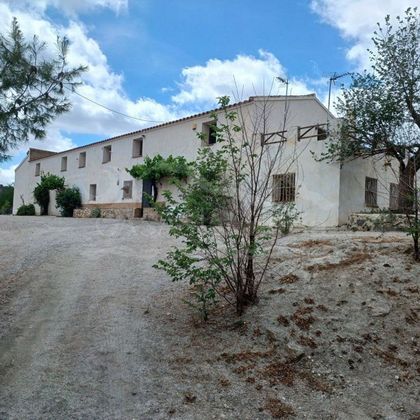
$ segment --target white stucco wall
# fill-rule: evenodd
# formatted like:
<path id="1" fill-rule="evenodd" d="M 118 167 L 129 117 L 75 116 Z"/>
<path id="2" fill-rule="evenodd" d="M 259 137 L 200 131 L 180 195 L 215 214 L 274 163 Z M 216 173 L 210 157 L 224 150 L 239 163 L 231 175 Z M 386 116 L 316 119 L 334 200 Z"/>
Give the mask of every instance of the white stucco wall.
<path id="1" fill-rule="evenodd" d="M 360 158 L 343 164 L 341 171 L 340 182 L 340 195 L 339 218 L 340 224 L 346 223 L 350 214 L 354 212 L 367 211 L 371 211 L 372 207 L 366 207 L 365 202 L 365 178 L 369 177 L 378 179 L 377 190 L 377 200 L 378 208 L 389 208 L 390 196 L 390 183 L 398 183 L 398 162 L 394 159 L 392 160 L 386 159 L 382 156 L 375 156 L 363 159 Z M 384 163 L 390 161 L 390 165 Z"/>
<path id="2" fill-rule="evenodd" d="M 143 156 L 153 156 L 160 153 L 163 157 L 182 155 L 188 160 L 194 160 L 201 145 L 197 135 L 202 129 L 203 124 L 211 121 L 211 114 L 205 114 L 166 125 L 144 130 L 140 133 L 128 134 L 107 141 L 89 145 L 30 162 L 26 159 L 16 170 L 14 213 L 22 202 L 20 196 L 28 203 L 33 203 L 33 190 L 40 177 L 35 176 L 36 163 L 40 163 L 42 173 L 48 172 L 65 177 L 66 185 L 80 187 L 83 204 L 140 204 L 142 200 L 142 181 L 134 179 L 124 170 L 144 161 L 142 157 L 132 158 L 132 147 L 134 139 L 144 136 L 143 149 Z M 366 160 L 363 165 L 352 163 L 340 170 L 339 165 L 316 161 L 313 155 L 320 156 L 325 149 L 327 140 L 319 141 L 315 138 L 297 141 L 297 131 L 298 127 L 325 123 L 333 118 L 323 106 L 312 96 L 289 98 L 286 120 L 287 140 L 282 147 L 282 157 L 274 174 L 295 172 L 297 193 L 296 198 L 296 205 L 301 214 L 303 225 L 314 227 L 337 226 L 342 218 L 350 212 L 360 210 L 364 203 L 354 199 L 362 185 L 364 192 L 364 177 L 369 175 L 371 168 Z M 269 132 L 283 130 L 285 104 L 282 98 L 273 97 L 268 100 L 255 98 L 252 102 L 242 105 L 241 110 L 249 133 L 262 131 Z M 133 199 L 123 200 L 123 181 L 133 180 Z M 112 157 L 110 162 L 102 164 L 103 146 L 112 145 Z M 89 184 L 97 184 L 97 201 L 89 201 Z M 80 152 L 86 152 L 86 166 L 80 169 L 78 161 Z M 255 122 L 263 107 L 266 106 L 266 119 Z M 67 156 L 67 171 L 61 171 L 61 160 L 63 156 Z M 158 200 L 163 199 L 161 194 L 166 187 L 174 191 L 173 186 L 163 183 Z M 267 205 L 271 205 L 271 200 L 267 200 Z M 278 146 L 268 146 L 272 149 Z M 364 193 L 359 195 L 364 199 Z"/>

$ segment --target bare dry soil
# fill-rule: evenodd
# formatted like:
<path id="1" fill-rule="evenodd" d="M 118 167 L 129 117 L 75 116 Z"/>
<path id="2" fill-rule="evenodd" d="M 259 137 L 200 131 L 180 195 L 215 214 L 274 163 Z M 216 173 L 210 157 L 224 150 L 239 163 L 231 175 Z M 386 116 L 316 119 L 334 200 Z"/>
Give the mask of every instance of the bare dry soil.
<path id="1" fill-rule="evenodd" d="M 404 233 L 301 232 L 280 239 L 258 305 L 249 309 L 242 318 L 237 318 L 230 307 L 220 304 L 211 314 L 209 322 L 203 323 L 183 301 L 192 293 L 187 284 L 172 284 L 165 274 L 152 268 L 153 263 L 174 244 L 164 225 L 149 222 L 41 217 L 12 217 L 0 216 L 0 419 L 220 419 L 306 418 L 311 419 L 419 419 L 419 311 L 420 265 L 413 262 L 409 252 L 410 240 Z"/>

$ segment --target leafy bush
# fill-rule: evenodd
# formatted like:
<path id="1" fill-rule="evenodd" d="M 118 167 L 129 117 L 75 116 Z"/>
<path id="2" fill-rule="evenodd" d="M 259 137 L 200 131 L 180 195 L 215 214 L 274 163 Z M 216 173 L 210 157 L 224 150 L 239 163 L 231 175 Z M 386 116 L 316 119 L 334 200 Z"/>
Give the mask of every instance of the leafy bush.
<path id="1" fill-rule="evenodd" d="M 91 210 L 90 217 L 93 218 L 100 218 L 101 216 L 101 209 L 96 207 Z"/>
<path id="2" fill-rule="evenodd" d="M 171 155 L 165 159 L 161 155 L 157 155 L 152 158 L 146 156 L 143 164 L 134 165 L 131 169 L 126 169 L 127 172 L 136 179 L 151 180 L 154 189 L 153 202 L 156 202 L 158 195 L 158 187 L 157 185 L 162 179 L 167 178 L 171 180 L 183 180 L 187 178 L 190 173 L 190 165 L 184 157 L 180 156 L 174 157 Z"/>
<path id="3" fill-rule="evenodd" d="M 61 177 L 48 173 L 41 176 L 41 182 L 37 184 L 33 192 L 34 197 L 36 202 L 40 207 L 40 212 L 42 216 L 48 214 L 49 196 L 49 190 L 60 190 L 64 189 L 64 184 L 65 180 L 64 177 Z"/>
<path id="4" fill-rule="evenodd" d="M 35 208 L 33 204 L 29 204 L 27 205 L 21 205 L 18 209 L 16 214 L 19 216 L 31 216 L 35 215 Z"/>
<path id="5" fill-rule="evenodd" d="M 7 186 L 0 186 L 0 214 L 10 214 L 12 211 L 13 203 L 14 187 L 11 185 Z"/>
<path id="6" fill-rule="evenodd" d="M 75 187 L 63 189 L 57 192 L 56 199 L 56 203 L 58 208 L 60 208 L 61 215 L 65 217 L 73 217 L 73 210 L 81 206 L 81 197 L 80 190 L 74 186 Z"/>
<path id="7" fill-rule="evenodd" d="M 278 205 L 274 215 L 275 223 L 279 226 L 280 230 L 283 235 L 288 235 L 290 232 L 295 222 L 299 219 L 300 213 L 296 208 L 295 203 L 285 203 L 281 205 Z"/>

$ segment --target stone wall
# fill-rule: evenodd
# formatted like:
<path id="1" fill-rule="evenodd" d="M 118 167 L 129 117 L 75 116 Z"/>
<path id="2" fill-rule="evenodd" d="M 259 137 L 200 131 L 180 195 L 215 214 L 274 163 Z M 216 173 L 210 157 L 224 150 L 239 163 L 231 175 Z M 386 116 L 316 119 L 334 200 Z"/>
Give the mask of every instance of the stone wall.
<path id="1" fill-rule="evenodd" d="M 143 208 L 143 219 L 149 221 L 161 222 L 161 218 L 154 208 L 148 207 L 150 208 Z"/>
<path id="2" fill-rule="evenodd" d="M 347 225 L 348 229 L 355 231 L 395 231 L 407 229 L 408 225 L 407 217 L 405 214 L 383 213 L 352 213 L 349 218 Z"/>
<path id="3" fill-rule="evenodd" d="M 136 214 L 135 209 L 131 208 L 112 208 L 114 209 L 106 208 L 101 208 L 101 218 L 127 219 L 131 219 L 135 217 Z M 90 218 L 91 216 L 92 208 L 82 208 L 78 209 L 74 209 L 73 216 L 77 218 Z"/>

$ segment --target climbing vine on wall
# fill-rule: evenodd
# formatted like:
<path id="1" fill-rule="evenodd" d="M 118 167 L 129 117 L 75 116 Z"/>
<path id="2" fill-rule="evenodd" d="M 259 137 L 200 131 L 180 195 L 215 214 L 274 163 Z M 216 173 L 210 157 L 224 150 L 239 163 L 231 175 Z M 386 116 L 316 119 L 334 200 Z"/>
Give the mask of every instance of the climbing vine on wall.
<path id="1" fill-rule="evenodd" d="M 148 180 L 152 183 L 153 189 L 153 201 L 156 202 L 158 195 L 158 184 L 165 178 L 176 180 L 185 180 L 190 173 L 190 165 L 184 157 L 180 156 L 174 157 L 171 155 L 164 159 L 161 155 L 157 155 L 152 158 L 145 156 L 144 163 L 135 165 L 130 169 L 126 169 L 130 175 L 137 179 Z"/>
<path id="2" fill-rule="evenodd" d="M 49 197 L 49 190 L 63 190 L 65 181 L 64 177 L 61 177 L 48 173 L 41 176 L 41 180 L 36 186 L 33 192 L 34 197 L 36 202 L 40 207 L 41 211 L 41 215 L 47 215 L 50 198 Z"/>

